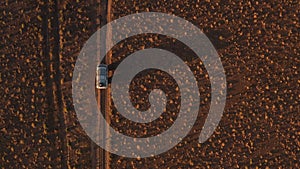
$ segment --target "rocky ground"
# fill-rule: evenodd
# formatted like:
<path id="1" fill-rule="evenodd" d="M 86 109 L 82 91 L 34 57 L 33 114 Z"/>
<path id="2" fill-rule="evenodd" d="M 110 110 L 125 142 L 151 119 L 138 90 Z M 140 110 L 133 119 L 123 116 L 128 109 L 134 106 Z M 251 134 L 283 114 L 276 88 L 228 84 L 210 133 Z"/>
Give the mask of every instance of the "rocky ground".
<path id="1" fill-rule="evenodd" d="M 155 157 L 136 159 L 121 157 L 110 153 L 110 168 L 300 168 L 300 139 L 299 92 L 300 82 L 299 69 L 300 65 L 299 50 L 299 13 L 300 5 L 298 1 L 215 1 L 211 0 L 191 1 L 116 1 L 112 2 L 111 15 L 112 20 L 134 13 L 153 11 L 174 14 L 191 22 L 204 32 L 218 51 L 227 76 L 227 101 L 223 116 L 216 130 L 207 142 L 199 145 L 198 138 L 205 118 L 208 112 L 210 103 L 210 84 L 206 70 L 201 61 L 183 44 L 175 39 L 166 36 L 150 34 L 134 36 L 117 44 L 113 49 L 111 70 L 114 71 L 119 63 L 131 53 L 145 48 L 156 47 L 171 51 L 179 56 L 191 69 L 196 77 L 201 95 L 200 109 L 197 121 L 188 135 L 176 146 L 170 150 Z M 2 95 L 0 102 L 0 168 L 92 168 L 95 151 L 102 151 L 87 136 L 79 124 L 73 107 L 71 81 L 76 60 L 83 45 L 96 30 L 105 23 L 105 14 L 103 2 L 99 4 L 95 0 L 85 1 L 66 0 L 58 2 L 54 0 L 44 1 L 7 1 L 0 2 L 0 91 Z M 155 121 L 145 124 L 134 123 L 125 118 L 112 106 L 111 125 L 116 130 L 130 136 L 141 137 L 153 136 L 168 129 L 177 118 L 180 96 L 177 85 L 171 77 L 160 71 L 152 70 L 148 72 L 142 72 L 135 77 L 130 88 L 131 99 L 134 106 L 141 110 L 147 109 L 150 105 L 146 98 L 153 88 L 163 89 L 167 95 L 167 110 Z M 101 159 L 97 165 L 103 165 Z"/>

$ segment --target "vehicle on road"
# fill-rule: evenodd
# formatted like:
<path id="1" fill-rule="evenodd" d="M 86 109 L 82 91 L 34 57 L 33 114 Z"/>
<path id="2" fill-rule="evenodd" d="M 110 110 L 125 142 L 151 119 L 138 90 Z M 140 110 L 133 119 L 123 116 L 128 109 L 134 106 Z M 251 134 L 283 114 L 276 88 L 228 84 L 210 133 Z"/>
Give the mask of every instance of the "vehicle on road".
<path id="1" fill-rule="evenodd" d="M 96 73 L 96 88 L 99 89 L 106 89 L 108 85 L 108 69 L 106 64 L 101 64 L 97 66 Z"/>

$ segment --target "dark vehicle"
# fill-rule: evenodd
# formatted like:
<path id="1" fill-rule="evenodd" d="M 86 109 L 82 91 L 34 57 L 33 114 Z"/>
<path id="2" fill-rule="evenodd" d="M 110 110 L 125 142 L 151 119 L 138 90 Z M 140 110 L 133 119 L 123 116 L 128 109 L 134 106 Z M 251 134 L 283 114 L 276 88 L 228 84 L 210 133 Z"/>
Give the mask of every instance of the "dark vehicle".
<path id="1" fill-rule="evenodd" d="M 96 88 L 99 89 L 106 89 L 108 85 L 108 72 L 107 65 L 103 64 L 101 64 L 97 66 L 96 79 Z"/>

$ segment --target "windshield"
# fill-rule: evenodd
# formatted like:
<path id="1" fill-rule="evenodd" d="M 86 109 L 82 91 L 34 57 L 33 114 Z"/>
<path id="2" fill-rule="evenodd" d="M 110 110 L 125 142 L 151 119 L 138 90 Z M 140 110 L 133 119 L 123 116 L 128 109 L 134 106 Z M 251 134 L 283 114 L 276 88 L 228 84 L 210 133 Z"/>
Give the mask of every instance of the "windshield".
<path id="1" fill-rule="evenodd" d="M 107 70 L 106 67 L 100 67 L 100 74 L 102 75 L 106 75 L 107 74 Z"/>

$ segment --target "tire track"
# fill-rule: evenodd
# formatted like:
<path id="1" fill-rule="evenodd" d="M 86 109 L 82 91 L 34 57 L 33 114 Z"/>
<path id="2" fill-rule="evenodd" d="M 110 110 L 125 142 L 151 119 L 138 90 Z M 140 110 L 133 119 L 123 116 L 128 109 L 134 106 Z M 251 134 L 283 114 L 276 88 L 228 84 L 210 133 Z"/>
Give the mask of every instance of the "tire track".
<path id="1" fill-rule="evenodd" d="M 68 156 L 67 147 L 66 128 L 66 124 L 64 112 L 64 107 L 61 86 L 60 56 L 60 38 L 59 31 L 60 27 L 59 25 L 59 21 L 58 0 L 54 0 L 53 5 L 49 5 L 53 2 L 48 1 L 44 1 L 44 4 L 42 8 L 42 16 L 43 24 L 42 28 L 43 40 L 43 54 L 45 58 L 45 77 L 47 92 L 47 100 L 49 113 L 47 122 L 50 135 L 49 139 L 52 145 L 53 150 L 50 154 L 52 160 L 60 158 L 60 162 L 61 168 L 68 168 Z M 51 43 L 49 34 L 53 34 L 53 43 Z M 58 136 L 59 143 L 56 142 Z M 53 166 L 57 166 L 54 163 Z M 61 152 L 58 151 L 61 150 Z"/>

